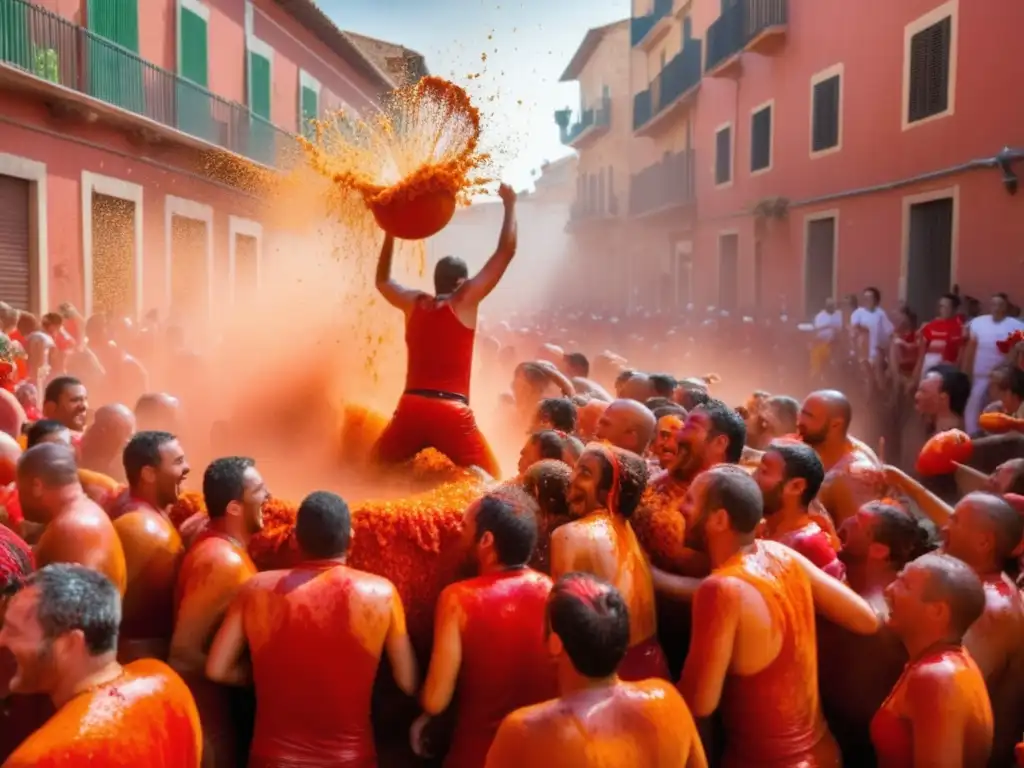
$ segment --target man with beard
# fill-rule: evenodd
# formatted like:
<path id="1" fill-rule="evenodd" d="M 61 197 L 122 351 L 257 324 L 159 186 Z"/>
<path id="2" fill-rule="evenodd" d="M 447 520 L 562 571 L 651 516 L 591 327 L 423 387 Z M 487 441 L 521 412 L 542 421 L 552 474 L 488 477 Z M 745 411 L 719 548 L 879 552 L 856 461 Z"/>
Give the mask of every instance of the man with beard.
<path id="1" fill-rule="evenodd" d="M 646 452 L 654 435 L 656 424 L 654 416 L 649 409 L 640 402 L 630 399 L 617 399 L 605 408 L 598 421 L 595 440 L 606 442 L 620 449 L 643 456 Z"/>
<path id="2" fill-rule="evenodd" d="M 555 585 L 547 606 L 547 646 L 557 662 L 560 698 L 516 711 L 503 721 L 487 758 L 486 768 L 522 768 L 526 766 L 568 766 L 582 768 L 706 768 L 707 760 L 691 715 L 678 692 L 666 682 L 654 679 L 636 683 L 623 682 L 615 673 L 629 645 L 630 619 L 625 600 L 613 586 L 588 574 L 576 573 L 563 576 Z"/>
<path id="3" fill-rule="evenodd" d="M 119 645 L 120 659 L 126 662 L 143 656 L 166 660 L 173 631 L 174 595 L 178 571 L 184 552 L 180 535 L 163 511 L 177 498 L 181 484 L 188 475 L 189 465 L 177 438 L 168 432 L 138 432 L 129 441 L 123 451 L 124 472 L 129 484 L 126 497 L 111 514 L 115 528 L 124 548 L 127 568 L 127 588 L 122 606 L 121 640 Z"/>
<path id="4" fill-rule="evenodd" d="M 878 459 L 872 451 L 848 434 L 853 414 L 850 403 L 842 393 L 834 390 L 822 390 L 810 394 L 802 404 L 797 427 L 802 440 L 813 448 L 820 458 L 826 474 L 818 498 L 838 528 L 864 504 L 879 497 L 884 489 Z"/>
<path id="5" fill-rule="evenodd" d="M 823 618 L 818 624 L 819 677 L 823 708 L 830 727 L 842 750 L 844 764 L 852 766 L 871 766 L 877 762 L 869 737 L 869 724 L 898 679 L 907 661 L 907 654 L 898 637 L 884 625 L 876 635 L 865 636 L 853 633 Z M 869 502 L 845 522 L 840 530 L 843 546 L 840 556 L 847 569 L 847 583 L 868 603 L 884 622 L 890 613 L 883 592 L 906 564 L 929 551 L 928 533 L 915 518 L 900 507 L 880 502 Z"/>
<path id="6" fill-rule="evenodd" d="M 121 599 L 115 586 L 103 574 L 79 565 L 53 564 L 28 577 L 23 588 L 9 601 L 0 635 L 0 648 L 14 656 L 18 668 L 11 683 L 12 692 L 48 694 L 57 712 L 4 762 L 6 768 L 100 765 L 110 768 L 137 768 L 141 766 L 199 767 L 202 743 L 198 711 L 184 683 L 163 662 L 147 659 L 122 666 L 116 661 Z"/>
<path id="7" fill-rule="evenodd" d="M 680 406 L 663 406 L 653 411 L 657 421 L 655 435 L 649 451 L 649 461 L 652 470 L 666 470 L 670 467 L 676 456 L 676 435 L 682 428 L 687 414 Z"/>
<path id="8" fill-rule="evenodd" d="M 45 418 L 58 421 L 74 433 L 73 442 L 77 443 L 86 425 L 88 416 L 88 398 L 86 389 L 80 380 L 71 376 L 59 376 L 51 381 L 45 388 L 43 402 L 43 414 Z"/>
<path id="9" fill-rule="evenodd" d="M 22 511 L 27 521 L 43 526 L 35 551 L 37 565 L 41 567 L 51 563 L 78 563 L 105 574 L 123 595 L 126 587 L 126 570 L 124 550 L 116 531 L 106 513 L 87 496 L 81 485 L 73 452 L 66 446 L 44 442 L 26 451 L 19 461 L 17 475 L 18 495 Z"/>
<path id="10" fill-rule="evenodd" d="M 211 642 L 238 590 L 257 572 L 247 552 L 248 541 L 263 527 L 262 509 L 269 497 L 269 492 L 253 460 L 245 457 L 225 457 L 214 460 L 206 469 L 203 479 L 203 495 L 209 519 L 207 527 L 190 545 L 182 561 L 176 582 L 174 628 L 170 651 L 170 665 L 181 674 L 192 691 L 202 716 L 204 741 L 203 766 L 236 766 L 246 762 L 238 759 L 248 744 L 247 723 L 232 720 L 236 712 L 244 713 L 247 702 L 232 695 L 232 691 L 207 680 L 204 671 Z M 239 714 L 238 721 L 244 721 L 244 714 Z"/>
<path id="11" fill-rule="evenodd" d="M 989 763 L 993 736 L 993 713 L 981 673 L 964 644 L 964 635 L 981 616 L 985 603 L 984 591 L 976 574 L 966 564 L 949 555 L 927 554 L 909 563 L 884 591 L 889 607 L 888 627 L 899 636 L 911 661 L 871 722 L 871 738 L 881 766 L 984 768 Z M 1012 743 L 1009 759 L 991 765 L 1012 765 Z"/>
<path id="12" fill-rule="evenodd" d="M 810 516 L 809 507 L 816 496 L 824 478 L 824 470 L 816 454 L 810 447 L 795 441 L 775 441 L 768 446 L 755 473 L 755 478 L 763 494 L 764 516 L 763 537 L 782 543 L 798 552 L 831 576 L 843 580 L 845 576 L 845 568 L 839 559 L 829 536 Z"/>
<path id="13" fill-rule="evenodd" d="M 776 542 L 755 539 L 755 532 L 762 519 L 762 496 L 755 480 L 740 467 L 721 465 L 700 474 L 691 485 L 685 501 L 695 538 L 703 544 L 712 562 L 712 573 L 696 590 L 693 607 L 693 638 L 679 685 L 696 718 L 706 718 L 720 710 L 726 743 L 722 765 L 726 768 L 788 768 L 796 765 L 839 766 L 839 752 L 822 715 L 818 693 L 815 610 L 855 632 L 870 634 L 878 630 L 878 619 L 868 604 L 838 580 L 830 577 L 798 553 Z"/>
<path id="14" fill-rule="evenodd" d="M 982 582 L 984 594 L 984 607 L 980 617 L 967 628 L 964 643 L 984 677 L 991 702 L 995 729 L 990 767 L 1011 765 L 1014 748 L 1024 727 L 1024 599 L 1003 568 L 1019 550 L 1024 530 L 1024 519 L 1004 500 L 992 494 L 977 492 L 966 495 L 958 504 L 943 529 L 943 551 L 967 564 Z"/>
<path id="15" fill-rule="evenodd" d="M 650 565 L 628 521 L 646 489 L 647 477 L 645 462 L 637 454 L 595 443 L 587 447 L 574 468 L 568 494 L 569 511 L 574 520 L 556 530 L 551 539 L 551 569 L 553 578 L 575 571 L 591 573 L 614 584 L 628 604 L 631 629 L 629 650 L 619 669 L 620 676 L 626 680 L 641 680 L 651 677 L 668 678 L 668 671 L 664 655 L 657 638 L 657 619 Z"/>
<path id="16" fill-rule="evenodd" d="M 412 729 L 412 743 L 416 754 L 426 757 L 422 736 L 427 722 L 454 705 L 455 727 L 444 768 L 482 768 L 500 722 L 513 711 L 557 696 L 556 672 L 545 643 L 544 630 L 547 599 L 552 585 L 550 578 L 527 567 L 537 541 L 537 524 L 532 500 L 522 490 L 505 489 L 499 494 L 487 494 L 469 507 L 463 520 L 463 545 L 478 576 L 455 583 L 443 590 L 437 602 L 432 657 L 420 699 L 424 712 Z"/>
<path id="17" fill-rule="evenodd" d="M 248 768 L 268 768 L 289 765 L 366 767 L 377 764 L 369 705 L 382 655 L 387 654 L 395 682 L 404 693 L 414 696 L 418 683 L 415 655 L 407 632 L 403 606 L 394 585 L 384 578 L 345 566 L 353 526 L 347 504 L 334 493 L 317 491 L 304 498 L 298 509 L 294 533 L 305 562 L 291 569 L 261 572 L 240 589 L 215 637 L 205 668 L 209 679 L 238 687 L 253 683 L 258 704 Z"/>

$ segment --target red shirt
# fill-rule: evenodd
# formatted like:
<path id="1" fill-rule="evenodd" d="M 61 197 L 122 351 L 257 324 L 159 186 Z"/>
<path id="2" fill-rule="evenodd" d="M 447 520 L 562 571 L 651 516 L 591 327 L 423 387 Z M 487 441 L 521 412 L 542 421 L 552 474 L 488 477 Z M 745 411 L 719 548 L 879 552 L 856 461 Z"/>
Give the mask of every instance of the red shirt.
<path id="1" fill-rule="evenodd" d="M 947 319 L 937 318 L 927 323 L 922 327 L 920 332 L 927 344 L 926 353 L 941 354 L 943 362 L 955 363 L 965 339 L 963 320 L 959 315 Z"/>

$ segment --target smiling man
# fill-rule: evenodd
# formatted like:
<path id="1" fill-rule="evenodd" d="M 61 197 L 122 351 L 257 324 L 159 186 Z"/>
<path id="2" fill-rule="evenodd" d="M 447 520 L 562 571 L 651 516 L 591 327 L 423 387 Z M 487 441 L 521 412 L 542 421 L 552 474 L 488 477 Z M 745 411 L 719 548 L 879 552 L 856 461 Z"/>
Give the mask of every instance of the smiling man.
<path id="1" fill-rule="evenodd" d="M 88 417 L 88 397 L 86 388 L 80 380 L 71 376 L 59 376 L 51 381 L 47 386 L 44 393 L 43 413 L 46 418 L 58 421 L 75 433 L 81 434 L 85 428 Z"/>

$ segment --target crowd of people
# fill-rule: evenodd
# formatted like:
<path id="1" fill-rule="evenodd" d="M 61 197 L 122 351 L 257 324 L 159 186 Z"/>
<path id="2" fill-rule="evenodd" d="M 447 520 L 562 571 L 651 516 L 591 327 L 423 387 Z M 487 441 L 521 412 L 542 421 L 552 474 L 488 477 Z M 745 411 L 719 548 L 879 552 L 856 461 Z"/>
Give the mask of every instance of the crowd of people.
<path id="1" fill-rule="evenodd" d="M 517 768 L 534 765 L 615 768 L 858 766 L 1000 768 L 1024 762 L 1024 602 L 1017 583 L 1024 550 L 1024 334 L 1004 295 L 993 296 L 990 315 L 957 321 L 955 295 L 942 299 L 939 319 L 910 334 L 881 311 L 876 290 L 847 318 L 826 306 L 799 349 L 814 391 L 791 389 L 779 367 L 693 376 L 661 374 L 666 358 L 693 375 L 707 334 L 722 333 L 727 317 L 666 330 L 637 327 L 611 352 L 585 328 L 610 324 L 578 313 L 524 331 L 520 317 L 477 334 L 477 308 L 499 282 L 516 251 L 515 194 L 502 187 L 506 215 L 496 252 L 476 276 L 454 257 L 437 264 L 434 295 L 408 289 L 391 280 L 392 237 L 385 239 L 375 282 L 386 300 L 405 315 L 409 370 L 396 413 L 366 449 L 381 486 L 422 449 L 433 448 L 476 472 L 480 489 L 461 517 L 460 574 L 436 598 L 432 636 L 420 644 L 408 628 L 409 603 L 388 578 L 348 566 L 355 526 L 350 505 L 337 493 L 315 489 L 298 504 L 292 534 L 299 557 L 293 567 L 258 571 L 250 551 L 272 497 L 256 459 L 213 455 L 200 474 L 205 514 L 182 520 L 171 514 L 191 476 L 189 437 L 182 401 L 151 386 L 182 369 L 152 355 L 154 333 L 173 340 L 174 331 L 99 315 L 85 320 L 69 306 L 40 318 L 0 305 L 0 486 L 0 758 L 5 766 L 389 766 L 440 763 L 451 768 Z M 849 386 L 912 399 L 927 441 L 858 439 L 853 427 L 872 404 L 828 384 L 852 369 Z M 474 350 L 484 364 L 509 371 L 510 387 L 485 409 L 498 426 L 485 438 L 468 400 Z M 376 728 L 375 694 L 387 686 L 412 707 L 408 736 Z M 520 447 L 517 471 L 504 480 L 490 442 Z"/>

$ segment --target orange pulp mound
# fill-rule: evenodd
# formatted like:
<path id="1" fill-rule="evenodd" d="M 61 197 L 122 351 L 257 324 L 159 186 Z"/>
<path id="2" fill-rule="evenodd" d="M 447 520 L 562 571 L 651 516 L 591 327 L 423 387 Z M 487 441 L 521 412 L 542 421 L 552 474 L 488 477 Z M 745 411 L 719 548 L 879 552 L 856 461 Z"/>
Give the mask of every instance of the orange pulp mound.
<path id="1" fill-rule="evenodd" d="M 395 92 L 384 110 L 364 120 L 352 121 L 341 113 L 317 124 L 314 140 L 299 139 L 312 168 L 330 179 L 338 190 L 360 196 L 381 228 L 398 238 L 414 240 L 431 236 L 448 224 L 458 203 L 464 203 L 488 181 L 476 175 L 489 158 L 479 150 L 480 114 L 463 88 L 433 75 Z"/>

